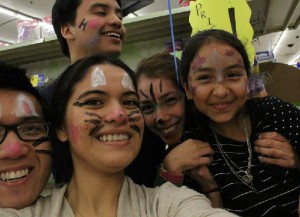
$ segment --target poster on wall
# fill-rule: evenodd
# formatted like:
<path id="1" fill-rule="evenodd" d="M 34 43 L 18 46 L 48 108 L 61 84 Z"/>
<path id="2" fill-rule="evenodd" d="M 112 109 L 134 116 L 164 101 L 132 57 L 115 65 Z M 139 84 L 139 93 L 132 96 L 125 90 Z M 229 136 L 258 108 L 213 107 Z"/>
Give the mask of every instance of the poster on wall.
<path id="1" fill-rule="evenodd" d="M 30 76 L 30 80 L 32 84 L 34 87 L 43 86 L 45 82 L 45 75 L 43 74 L 35 74 L 37 75 L 32 75 Z"/>

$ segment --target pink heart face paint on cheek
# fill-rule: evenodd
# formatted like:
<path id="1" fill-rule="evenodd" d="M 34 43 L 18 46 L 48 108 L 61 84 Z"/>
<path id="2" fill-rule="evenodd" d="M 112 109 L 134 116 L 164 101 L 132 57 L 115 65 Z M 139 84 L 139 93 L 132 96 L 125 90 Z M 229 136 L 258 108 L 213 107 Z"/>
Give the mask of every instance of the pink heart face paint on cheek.
<path id="1" fill-rule="evenodd" d="M 95 30 L 99 28 L 101 25 L 102 27 L 102 22 L 98 19 L 92 19 L 88 21 L 87 26 L 89 28 Z"/>

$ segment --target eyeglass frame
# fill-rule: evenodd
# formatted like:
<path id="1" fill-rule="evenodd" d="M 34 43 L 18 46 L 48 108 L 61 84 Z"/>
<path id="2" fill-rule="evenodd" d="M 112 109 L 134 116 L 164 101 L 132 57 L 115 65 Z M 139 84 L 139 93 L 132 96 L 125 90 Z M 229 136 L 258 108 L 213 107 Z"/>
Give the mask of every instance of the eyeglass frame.
<path id="1" fill-rule="evenodd" d="M 41 140 L 48 137 L 49 135 L 49 127 L 50 123 L 46 122 L 22 122 L 24 123 L 20 123 L 11 125 L 1 125 L 0 123 L 0 128 L 3 127 L 5 131 L 3 137 L 1 141 L 0 139 L 0 146 L 4 140 L 7 136 L 8 132 L 13 131 L 17 135 L 20 140 L 27 142 L 32 142 Z M 31 124 L 29 123 L 36 124 L 44 124 L 46 131 L 46 135 L 34 140 L 24 139 L 22 138 L 18 131 L 18 127 L 21 125 L 26 124 Z"/>

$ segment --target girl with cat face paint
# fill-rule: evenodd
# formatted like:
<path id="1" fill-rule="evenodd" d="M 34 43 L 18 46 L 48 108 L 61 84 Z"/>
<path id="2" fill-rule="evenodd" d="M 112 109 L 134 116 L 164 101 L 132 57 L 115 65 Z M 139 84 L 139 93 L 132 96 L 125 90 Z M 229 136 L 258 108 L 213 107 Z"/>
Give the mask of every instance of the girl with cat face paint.
<path id="1" fill-rule="evenodd" d="M 33 206 L 18 211 L 10 210 L 4 214 L 0 212 L 0 216 L 8 216 L 14 211 L 18 216 L 42 216 L 46 217 L 67 216 L 73 217 L 100 216 L 114 217 L 119 216 L 179 217 L 194 216 L 235 216 L 224 210 L 212 208 L 208 199 L 204 196 L 184 187 L 178 188 L 169 182 L 158 188 L 149 188 L 135 184 L 130 178 L 124 175 L 124 170 L 135 158 L 140 150 L 144 126 L 144 121 L 139 106 L 134 74 L 126 65 L 119 60 L 98 56 L 93 56 L 78 61 L 66 69 L 59 79 L 53 97 L 52 109 L 53 113 L 53 131 L 56 131 L 55 137 L 57 141 L 53 149 L 54 153 L 58 158 L 54 166 L 54 177 L 65 173 L 66 166 L 73 165 L 70 174 L 70 182 L 62 187 L 55 188 L 50 196 L 40 200 Z"/>

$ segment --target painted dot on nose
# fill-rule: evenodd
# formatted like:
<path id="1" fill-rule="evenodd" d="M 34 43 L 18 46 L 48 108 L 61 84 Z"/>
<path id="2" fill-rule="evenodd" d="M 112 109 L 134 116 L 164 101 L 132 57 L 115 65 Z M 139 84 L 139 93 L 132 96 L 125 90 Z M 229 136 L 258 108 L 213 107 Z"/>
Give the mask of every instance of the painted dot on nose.
<path id="1" fill-rule="evenodd" d="M 7 145 L 5 150 L 10 157 L 15 158 L 21 155 L 22 151 L 21 152 L 22 145 L 18 144 L 20 143 L 14 142 L 12 143 L 11 143 L 8 145 Z"/>

